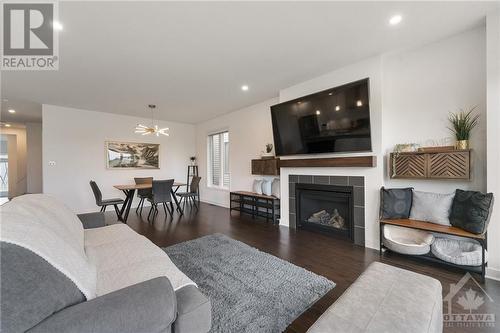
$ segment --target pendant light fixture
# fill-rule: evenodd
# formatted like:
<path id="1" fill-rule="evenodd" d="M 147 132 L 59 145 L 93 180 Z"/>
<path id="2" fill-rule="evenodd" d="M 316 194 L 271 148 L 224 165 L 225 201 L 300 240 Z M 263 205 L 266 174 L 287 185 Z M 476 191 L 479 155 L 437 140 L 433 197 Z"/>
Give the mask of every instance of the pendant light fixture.
<path id="1" fill-rule="evenodd" d="M 149 104 L 148 107 L 151 111 L 151 126 L 147 126 L 140 124 L 137 125 L 135 129 L 135 133 L 138 133 L 142 135 L 148 135 L 152 134 L 153 135 L 160 136 L 160 134 L 167 136 L 169 136 L 169 132 L 168 134 L 169 129 L 168 127 L 159 129 L 158 125 L 154 124 L 154 119 L 153 114 L 154 110 L 157 106 L 153 104 Z"/>

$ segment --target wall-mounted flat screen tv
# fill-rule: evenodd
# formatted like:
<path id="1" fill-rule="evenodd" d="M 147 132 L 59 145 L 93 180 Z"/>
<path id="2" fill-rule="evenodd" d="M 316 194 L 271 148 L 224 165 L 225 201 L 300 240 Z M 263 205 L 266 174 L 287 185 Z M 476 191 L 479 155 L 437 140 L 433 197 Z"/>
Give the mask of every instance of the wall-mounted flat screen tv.
<path id="1" fill-rule="evenodd" d="M 340 86 L 272 106 L 271 111 L 275 149 L 278 156 L 301 154 L 372 151 L 371 140 L 369 96 L 369 78 Z"/>

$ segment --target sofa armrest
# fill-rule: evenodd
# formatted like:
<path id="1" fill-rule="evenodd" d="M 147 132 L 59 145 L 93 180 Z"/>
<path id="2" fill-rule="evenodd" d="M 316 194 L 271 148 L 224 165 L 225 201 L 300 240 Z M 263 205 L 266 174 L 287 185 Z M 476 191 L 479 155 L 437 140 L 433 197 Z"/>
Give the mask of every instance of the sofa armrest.
<path id="1" fill-rule="evenodd" d="M 84 229 L 89 229 L 93 228 L 104 227 L 105 225 L 105 217 L 104 213 L 99 212 L 95 212 L 93 213 L 89 213 L 79 214 L 77 215 L 83 225 Z"/>
<path id="2" fill-rule="evenodd" d="M 205 333 L 209 331 L 211 327 L 211 303 L 209 299 L 203 295 L 199 289 L 192 285 L 189 285 L 176 290 L 177 304 L 177 318 L 174 324 L 173 333 Z"/>
<path id="3" fill-rule="evenodd" d="M 113 333 L 117 332 L 126 333 L 156 333 L 168 331 L 176 317 L 176 295 L 167 277 L 159 277 L 109 293 L 91 300 L 83 302 L 60 311 L 49 317 L 28 331 L 29 333 L 52 332 L 98 333 Z"/>

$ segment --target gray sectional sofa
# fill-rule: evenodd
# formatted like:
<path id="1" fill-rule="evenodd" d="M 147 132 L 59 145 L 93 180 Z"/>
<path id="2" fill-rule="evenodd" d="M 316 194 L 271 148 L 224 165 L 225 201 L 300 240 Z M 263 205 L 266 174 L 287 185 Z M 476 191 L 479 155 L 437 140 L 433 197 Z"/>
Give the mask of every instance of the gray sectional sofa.
<path id="1" fill-rule="evenodd" d="M 208 332 L 211 326 L 211 304 L 192 281 L 176 268 L 165 253 L 144 237 L 137 234 L 124 224 L 104 226 L 104 217 L 100 212 L 75 216 L 63 205 L 52 198 L 42 195 L 31 195 L 17 198 L 0 208 L 1 238 L 1 332 L 97 332 L 101 333 L 112 332 L 148 333 L 161 332 Z M 80 281 L 74 274 L 80 270 L 96 280 L 87 278 Z M 74 267 L 74 262 L 82 262 L 89 267 Z M 26 228 L 24 236 L 22 227 Z"/>

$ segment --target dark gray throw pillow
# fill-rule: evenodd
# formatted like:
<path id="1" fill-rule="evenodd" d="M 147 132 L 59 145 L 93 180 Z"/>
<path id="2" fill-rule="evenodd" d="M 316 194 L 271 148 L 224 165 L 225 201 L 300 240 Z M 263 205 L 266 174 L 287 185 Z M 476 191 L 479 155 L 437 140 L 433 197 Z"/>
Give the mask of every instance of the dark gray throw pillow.
<path id="1" fill-rule="evenodd" d="M 383 187 L 381 189 L 381 200 L 380 215 L 382 219 L 388 219 L 409 218 L 412 205 L 412 188 L 405 188 L 387 189 Z"/>
<path id="2" fill-rule="evenodd" d="M 490 209 L 492 208 L 493 194 L 491 193 L 484 194 L 476 191 L 465 191 L 457 189 L 455 194 L 449 219 L 452 226 L 454 226 L 476 234 L 482 234 L 486 232 L 489 219 Z"/>

